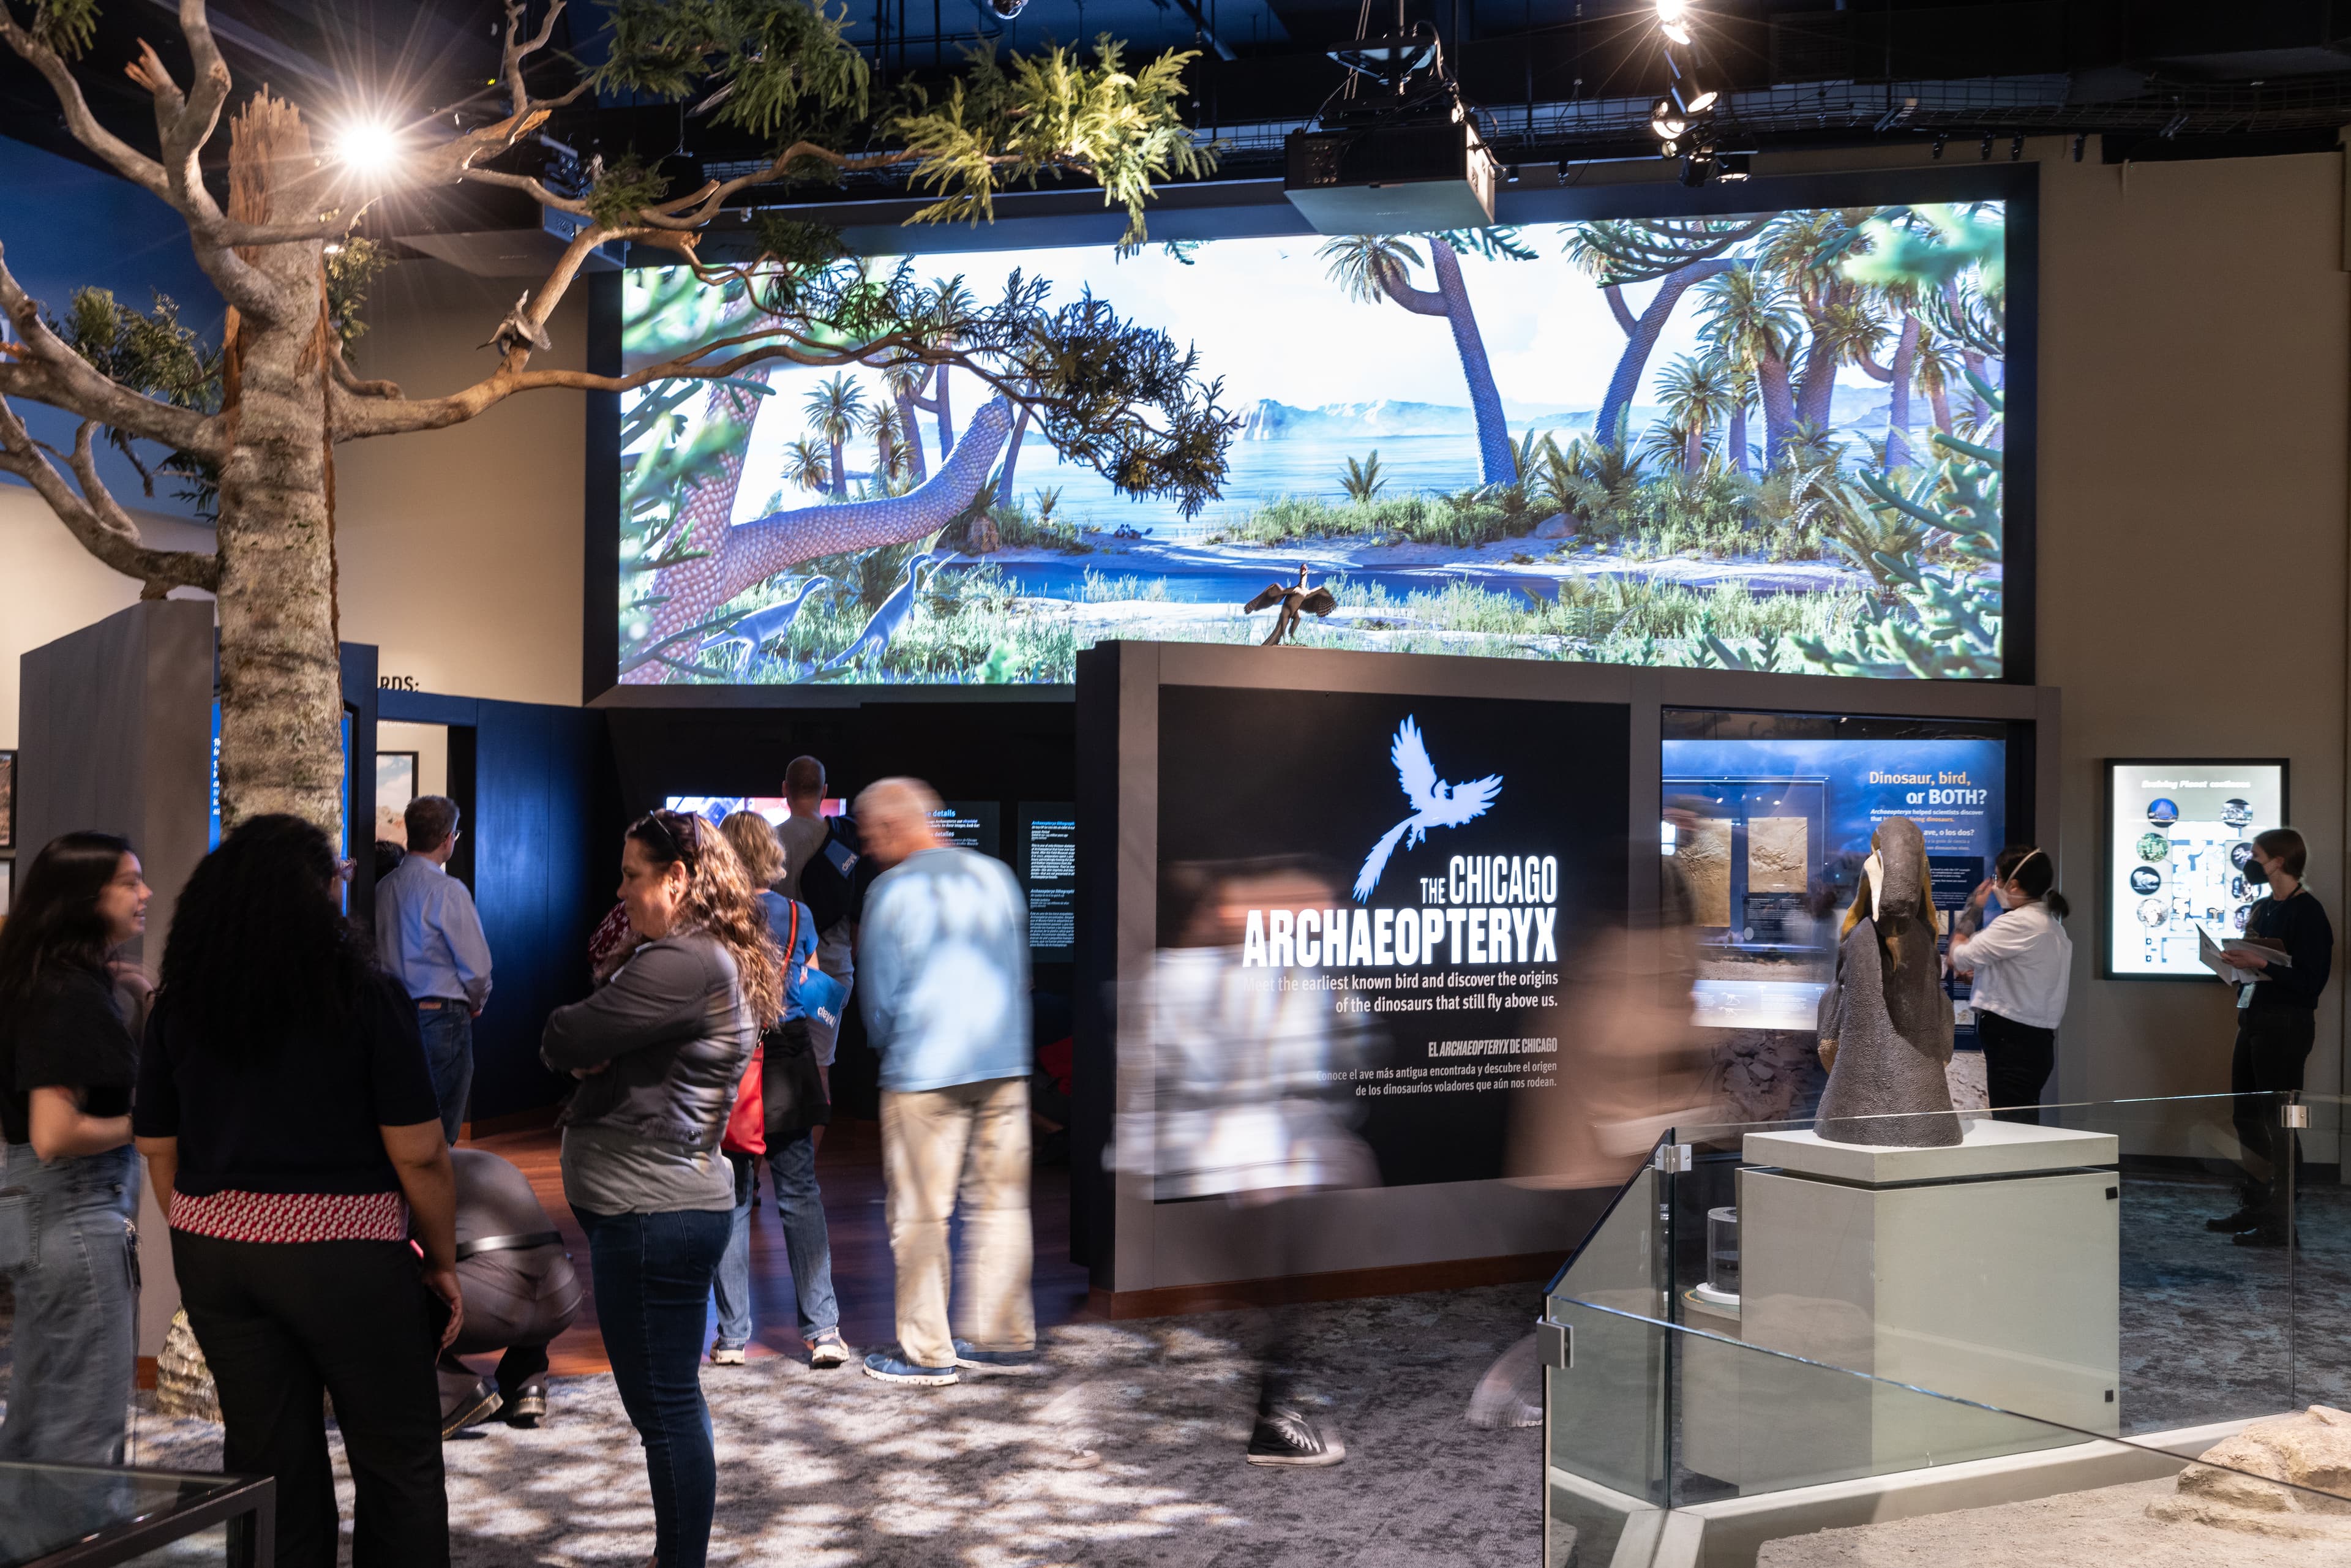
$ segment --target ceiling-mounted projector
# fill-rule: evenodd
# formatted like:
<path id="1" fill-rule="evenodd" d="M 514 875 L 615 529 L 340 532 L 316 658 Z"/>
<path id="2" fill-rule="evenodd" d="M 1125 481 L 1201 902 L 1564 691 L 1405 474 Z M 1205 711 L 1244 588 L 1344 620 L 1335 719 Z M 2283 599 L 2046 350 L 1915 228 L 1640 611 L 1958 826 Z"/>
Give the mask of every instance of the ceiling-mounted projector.
<path id="1" fill-rule="evenodd" d="M 1356 40 L 1329 51 L 1330 57 L 1348 69 L 1352 85 L 1368 87 L 1361 98 L 1334 94 L 1319 117 L 1319 128 L 1290 132 L 1286 141 L 1285 194 L 1318 232 L 1333 235 L 1449 230 L 1490 225 L 1499 170 L 1447 72 L 1436 35 L 1425 23 L 1409 32 L 1400 29 L 1393 37 Z"/>
<path id="2" fill-rule="evenodd" d="M 1499 165 L 1467 117 L 1451 122 L 1375 124 L 1348 130 L 1293 131 L 1286 140 L 1285 194 L 1318 232 L 1329 235 L 1433 231 L 1482 227 L 1492 225 Z"/>

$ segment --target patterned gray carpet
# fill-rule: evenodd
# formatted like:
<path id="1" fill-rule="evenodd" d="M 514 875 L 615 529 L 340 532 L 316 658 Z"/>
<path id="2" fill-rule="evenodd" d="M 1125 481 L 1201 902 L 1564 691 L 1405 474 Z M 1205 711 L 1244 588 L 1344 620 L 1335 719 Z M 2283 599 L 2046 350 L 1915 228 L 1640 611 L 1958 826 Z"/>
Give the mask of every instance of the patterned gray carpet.
<path id="1" fill-rule="evenodd" d="M 1045 1568 L 1054 1564 L 1234 1568 L 1340 1563 L 1412 1568 L 1534 1562 L 1540 1537 L 1537 1431 L 1470 1428 L 1463 1418 L 1471 1390 L 1496 1355 L 1525 1333 L 1540 1304 L 1535 1288 L 1519 1285 L 1306 1308 L 1300 1364 L 1351 1453 L 1344 1465 L 1320 1471 L 1251 1469 L 1240 1459 L 1257 1390 L 1229 1314 L 1060 1328 L 1048 1334 L 1049 1366 L 1038 1375 L 987 1375 L 943 1391 L 887 1387 L 849 1368 L 824 1374 L 774 1357 L 740 1368 L 705 1368 L 722 1469 L 713 1563 Z M 609 1377 L 557 1380 L 548 1428 L 528 1433 L 493 1424 L 446 1446 L 456 1563 L 465 1568 L 535 1564 L 640 1565 L 652 1551 L 652 1527 L 641 1452 Z M 141 1417 L 137 1462 L 177 1468 L 217 1468 L 216 1427 Z"/>

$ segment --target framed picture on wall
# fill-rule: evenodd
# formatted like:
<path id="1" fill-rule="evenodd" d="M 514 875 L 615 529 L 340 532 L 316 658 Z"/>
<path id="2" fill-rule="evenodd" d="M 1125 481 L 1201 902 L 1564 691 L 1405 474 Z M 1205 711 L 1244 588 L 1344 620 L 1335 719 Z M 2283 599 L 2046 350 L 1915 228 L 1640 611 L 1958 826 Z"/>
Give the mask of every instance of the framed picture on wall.
<path id="1" fill-rule="evenodd" d="M 15 808 L 14 789 L 18 752 L 13 749 L 0 750 L 0 850 L 13 851 L 16 847 L 15 833 Z"/>
<path id="2" fill-rule="evenodd" d="M 13 859 L 0 859 L 0 919 L 5 919 L 10 911 L 13 894 Z"/>
<path id="3" fill-rule="evenodd" d="M 2218 944 L 2243 935 L 2251 908 L 2267 890 L 2242 875 L 2255 835 L 2288 822 L 2288 765 L 2284 759 L 2106 759 L 2099 976 L 2116 979 L 2172 979 L 2213 985 L 2216 977 L 2199 958 L 2200 936 Z"/>
<path id="4" fill-rule="evenodd" d="M 375 754 L 374 839 L 405 843 L 404 810 L 418 792 L 420 754 L 416 751 L 379 751 Z"/>

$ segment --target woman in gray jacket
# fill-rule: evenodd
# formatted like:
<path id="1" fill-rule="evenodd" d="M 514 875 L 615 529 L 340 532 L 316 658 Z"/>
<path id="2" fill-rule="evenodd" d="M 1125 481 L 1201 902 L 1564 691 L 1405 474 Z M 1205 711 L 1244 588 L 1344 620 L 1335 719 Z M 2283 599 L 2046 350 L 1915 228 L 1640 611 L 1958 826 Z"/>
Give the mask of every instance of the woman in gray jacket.
<path id="1" fill-rule="evenodd" d="M 564 1113 L 561 1160 L 567 1197 L 590 1242 L 596 1310 L 619 1391 L 645 1447 L 654 1509 L 657 1568 L 704 1568 L 715 1506 L 716 1468 L 710 1421 L 697 1376 L 707 1299 L 731 1229 L 735 1181 L 718 1144 L 759 1030 L 780 1014 L 779 959 L 740 862 L 721 834 L 694 816 L 660 810 L 637 821 L 624 837 L 620 894 L 640 946 L 590 998 L 552 1013 L 541 1041 L 544 1062 L 581 1081 Z"/>

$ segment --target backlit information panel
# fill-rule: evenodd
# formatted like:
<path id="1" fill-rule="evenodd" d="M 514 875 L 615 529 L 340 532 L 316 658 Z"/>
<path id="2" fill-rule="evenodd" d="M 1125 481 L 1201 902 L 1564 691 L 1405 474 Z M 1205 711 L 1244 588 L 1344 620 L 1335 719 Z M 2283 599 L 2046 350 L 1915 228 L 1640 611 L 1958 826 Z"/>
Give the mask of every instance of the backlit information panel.
<path id="1" fill-rule="evenodd" d="M 2214 978 L 2198 958 L 2199 927 L 2216 943 L 2242 935 L 2252 905 L 2266 891 L 2243 876 L 2254 835 L 2286 821 L 2286 765 L 2283 761 L 2109 759 L 2107 768 L 2105 943 L 2102 968 L 2109 978 Z"/>

